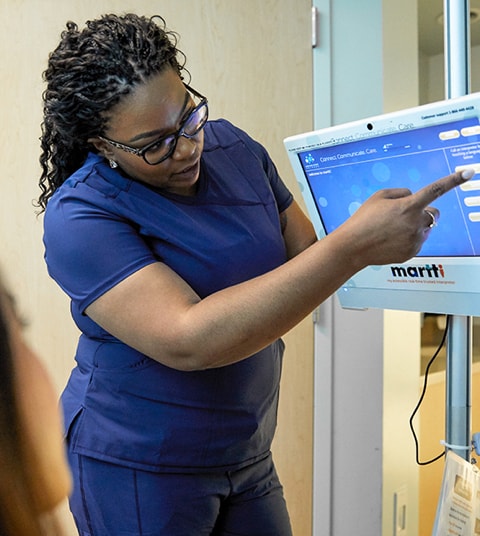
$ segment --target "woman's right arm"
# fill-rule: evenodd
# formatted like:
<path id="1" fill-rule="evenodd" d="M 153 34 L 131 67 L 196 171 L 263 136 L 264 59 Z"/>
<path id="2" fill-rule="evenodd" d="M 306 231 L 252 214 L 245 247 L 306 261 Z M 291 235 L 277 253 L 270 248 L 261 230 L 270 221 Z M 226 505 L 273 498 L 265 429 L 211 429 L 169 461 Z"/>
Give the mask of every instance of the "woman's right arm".
<path id="1" fill-rule="evenodd" d="M 427 208 L 438 216 L 437 210 L 428 205 L 442 194 L 464 181 L 460 174 L 451 174 L 414 194 L 402 189 L 384 190 L 376 193 L 343 225 L 325 238 L 313 244 L 284 264 L 263 275 L 222 290 L 202 299 L 176 274 L 162 263 L 152 264 L 134 273 L 94 301 L 86 310 L 86 314 L 107 331 L 133 348 L 170 367 L 182 370 L 199 370 L 231 364 L 251 355 L 285 334 L 357 272 L 366 266 L 402 262 L 418 253 L 429 232 L 430 216 L 423 211 Z"/>

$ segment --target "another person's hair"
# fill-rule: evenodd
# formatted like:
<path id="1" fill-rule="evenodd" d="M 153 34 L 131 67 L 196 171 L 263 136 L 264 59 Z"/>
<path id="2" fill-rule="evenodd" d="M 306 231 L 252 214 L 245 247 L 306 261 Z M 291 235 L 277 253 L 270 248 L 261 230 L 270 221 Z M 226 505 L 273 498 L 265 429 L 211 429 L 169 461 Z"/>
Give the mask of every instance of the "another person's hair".
<path id="1" fill-rule="evenodd" d="M 5 536 L 34 536 L 46 534 L 40 524 L 40 513 L 35 507 L 35 498 L 31 490 L 28 463 L 28 456 L 25 450 L 26 444 L 22 428 L 15 379 L 15 366 L 11 343 L 11 323 L 13 315 L 13 306 L 12 301 L 0 283 L 0 535 Z"/>
<path id="2" fill-rule="evenodd" d="M 88 139 L 103 134 L 109 118 L 108 113 L 120 100 L 139 84 L 168 67 L 173 68 L 183 80 L 185 57 L 177 47 L 177 34 L 167 30 L 164 19 L 158 16 L 149 18 L 132 14 L 120 16 L 110 14 L 86 23 L 86 27 L 81 31 L 74 22 L 68 22 L 57 47 L 49 56 L 48 66 L 43 75 L 47 87 L 43 95 L 44 113 L 42 128 L 40 161 L 42 172 L 39 183 L 41 191 L 37 204 L 43 211 L 54 192 L 69 176 L 83 164 L 89 151 L 94 150 Z"/>

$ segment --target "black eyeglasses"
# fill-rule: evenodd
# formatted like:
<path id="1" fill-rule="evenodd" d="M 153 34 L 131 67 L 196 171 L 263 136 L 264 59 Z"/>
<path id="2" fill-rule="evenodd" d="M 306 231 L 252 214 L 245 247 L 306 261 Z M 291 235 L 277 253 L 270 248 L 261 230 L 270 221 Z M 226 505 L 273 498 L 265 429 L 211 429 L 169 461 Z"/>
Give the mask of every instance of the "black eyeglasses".
<path id="1" fill-rule="evenodd" d="M 150 165 L 155 165 L 159 164 L 170 157 L 175 150 L 179 138 L 182 136 L 188 139 L 192 138 L 198 134 L 206 124 L 208 117 L 208 103 L 207 98 L 203 96 L 192 88 L 185 84 L 186 89 L 193 95 L 200 100 L 199 104 L 192 110 L 182 123 L 179 130 L 173 133 L 163 136 L 141 148 L 135 148 L 102 136 L 97 137 L 115 147 L 143 158 L 146 163 Z"/>

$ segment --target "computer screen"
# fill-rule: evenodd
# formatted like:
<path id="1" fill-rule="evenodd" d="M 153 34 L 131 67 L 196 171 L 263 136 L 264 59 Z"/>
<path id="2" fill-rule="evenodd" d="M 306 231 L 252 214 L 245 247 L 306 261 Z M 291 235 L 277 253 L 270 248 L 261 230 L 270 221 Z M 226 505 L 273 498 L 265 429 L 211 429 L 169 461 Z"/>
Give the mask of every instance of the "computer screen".
<path id="1" fill-rule="evenodd" d="M 480 93 L 369 118 L 287 138 L 285 145 L 317 234 L 321 238 L 334 230 L 356 211 L 366 199 L 379 189 L 397 187 L 408 188 L 414 192 L 436 179 L 466 167 L 478 168 L 478 176 L 435 201 L 434 205 L 440 210 L 440 219 L 417 256 L 406 263 L 386 266 L 371 266 L 358 273 L 338 291 L 340 302 L 344 307 L 397 309 L 439 313 L 480 315 Z"/>

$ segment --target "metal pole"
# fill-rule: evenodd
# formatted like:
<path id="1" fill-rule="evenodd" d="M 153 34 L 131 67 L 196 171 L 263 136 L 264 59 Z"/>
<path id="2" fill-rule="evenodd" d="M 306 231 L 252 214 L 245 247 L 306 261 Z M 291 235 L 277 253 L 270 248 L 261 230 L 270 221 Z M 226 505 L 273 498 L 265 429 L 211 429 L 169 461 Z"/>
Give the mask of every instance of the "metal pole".
<path id="1" fill-rule="evenodd" d="M 453 98 L 465 95 L 470 93 L 470 0 L 444 0 L 444 31 L 445 65 L 445 88 L 446 98 Z"/>
<path id="2" fill-rule="evenodd" d="M 471 359 L 471 317 L 459 316 L 453 316 L 450 320 L 449 332 L 447 342 L 446 385 L 446 447 L 468 461 L 470 460 L 470 449 L 463 448 L 471 445 Z"/>
<path id="3" fill-rule="evenodd" d="M 471 444 L 471 374 L 472 352 L 472 318 L 464 316 L 453 316 L 450 320 L 450 325 L 447 340 L 446 385 L 446 446 L 464 459 L 470 460 L 470 450 L 465 448 Z M 445 88 L 446 98 L 454 98 L 470 93 L 470 0 L 444 0 L 444 33 L 445 55 Z"/>

